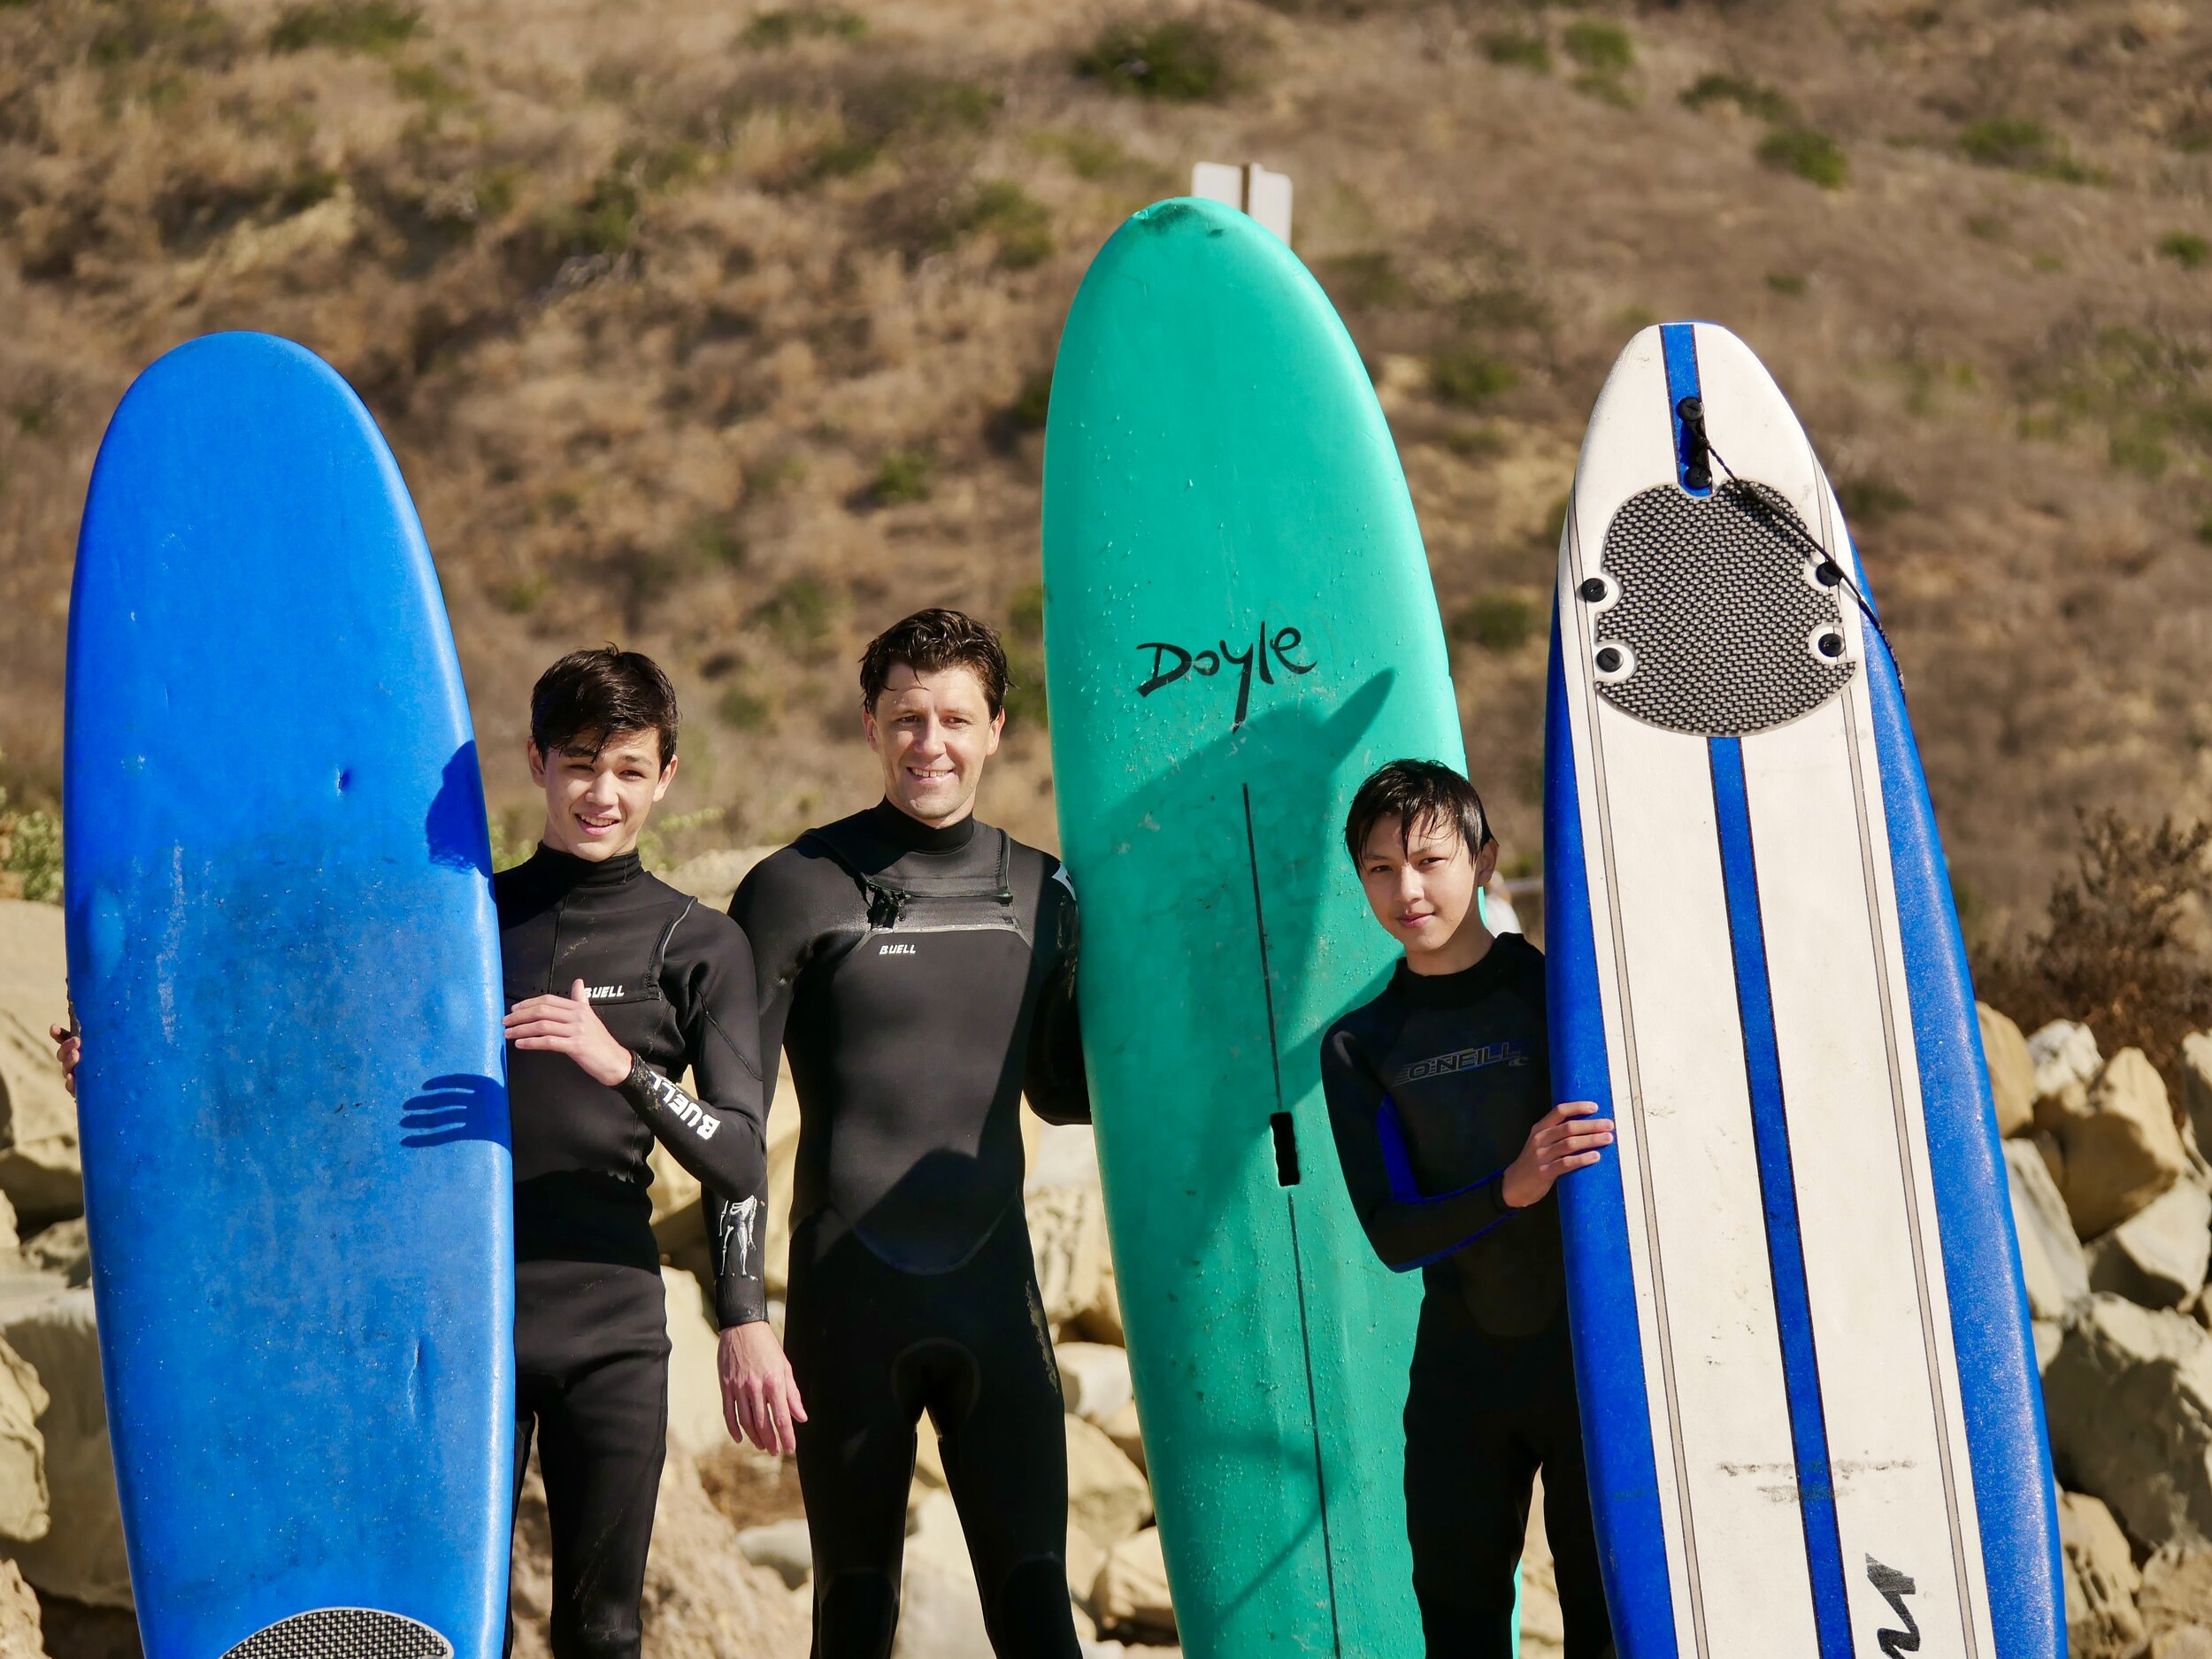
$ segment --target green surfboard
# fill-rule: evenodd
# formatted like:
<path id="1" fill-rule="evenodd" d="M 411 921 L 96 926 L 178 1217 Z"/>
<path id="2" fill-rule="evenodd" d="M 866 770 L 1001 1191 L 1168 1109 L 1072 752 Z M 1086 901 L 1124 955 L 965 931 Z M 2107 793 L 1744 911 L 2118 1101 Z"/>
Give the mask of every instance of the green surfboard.
<path id="1" fill-rule="evenodd" d="M 1047 432 L 1043 531 L 1049 705 L 1062 845 L 1083 908 L 1082 1012 L 1110 1230 L 1147 1454 L 1183 1646 L 1196 1659 L 1312 1654 L 1395 1659 L 1423 1651 L 1405 1532 L 1401 1423 L 1421 1283 L 1378 1263 L 1345 1194 L 1318 1081 L 1319 1043 L 1331 1021 L 1378 990 L 1397 951 L 1371 918 L 1340 838 L 1350 795 L 1373 767 L 1403 755 L 1463 763 L 1458 717 L 1425 552 L 1393 442 L 1359 356 L 1320 288 L 1284 243 L 1233 209 L 1186 198 L 1140 211 L 1102 249 L 1076 298 L 1059 349 Z"/>

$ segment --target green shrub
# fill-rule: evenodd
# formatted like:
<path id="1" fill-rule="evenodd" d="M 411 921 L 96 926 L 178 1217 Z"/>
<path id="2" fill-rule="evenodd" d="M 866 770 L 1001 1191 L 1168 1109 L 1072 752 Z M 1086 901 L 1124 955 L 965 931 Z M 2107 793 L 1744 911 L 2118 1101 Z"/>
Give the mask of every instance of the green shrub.
<path id="1" fill-rule="evenodd" d="M 1976 165 L 2070 183 L 2094 183 L 2101 181 L 2101 173 L 2074 160 L 2064 140 L 2050 132 L 2041 122 L 2027 118 L 1993 118 L 1972 123 L 1961 133 L 1958 145 L 1966 157 Z"/>
<path id="2" fill-rule="evenodd" d="M 1848 521 L 1856 528 L 1870 527 L 1915 506 L 1914 498 L 1893 481 L 1876 474 L 1864 474 L 1839 480 L 1834 486 L 1837 499 Z"/>
<path id="3" fill-rule="evenodd" d="M 1314 273 L 1340 310 L 1381 309 L 1406 304 L 1415 298 L 1411 287 L 1395 269 L 1392 255 L 1386 250 L 1372 250 L 1338 256 L 1317 264 Z"/>
<path id="4" fill-rule="evenodd" d="M 1125 170 L 1131 165 L 1132 158 L 1118 142 L 1109 137 L 1081 129 L 1073 128 L 1035 134 L 1030 146 L 1040 153 L 1059 156 L 1077 176 L 1094 181 Z"/>
<path id="5" fill-rule="evenodd" d="M 1848 165 L 1847 154 L 1835 139 L 1816 130 L 1799 126 L 1775 129 L 1761 143 L 1755 153 L 1762 164 L 1779 171 L 1787 172 L 1828 190 L 1839 189 L 1847 180 Z"/>
<path id="6" fill-rule="evenodd" d="M 1745 114 L 1778 125 L 1794 125 L 1798 118 L 1792 101 L 1774 88 L 1753 80 L 1716 72 L 1702 75 L 1680 95 L 1683 104 L 1700 111 L 1717 104 L 1732 104 Z"/>
<path id="7" fill-rule="evenodd" d="M 1585 70 L 1601 74 L 1618 74 L 1632 67 L 1635 58 L 1633 45 L 1626 30 L 1617 24 L 1595 19 L 1581 19 L 1567 26 L 1561 41 L 1568 57 Z"/>
<path id="8" fill-rule="evenodd" d="M 733 684 L 723 690 L 716 703 L 717 717 L 726 726 L 737 731 L 755 733 L 768 729 L 773 724 L 773 712 L 768 703 L 742 686 Z"/>
<path id="9" fill-rule="evenodd" d="M 1510 365 L 1475 343 L 1463 343 L 1437 354 L 1431 361 L 1429 382 L 1431 392 L 1441 403 L 1464 408 L 1476 408 L 1517 385 L 1517 375 Z"/>
<path id="10" fill-rule="evenodd" d="M 1016 589 L 1007 601 L 1008 635 L 1014 640 L 1029 644 L 1041 643 L 1043 636 L 1045 591 L 1042 582 L 1032 582 Z"/>
<path id="11" fill-rule="evenodd" d="M 2157 246 L 2157 252 L 2189 270 L 2199 269 L 2212 260 L 2212 242 L 2200 235 L 2185 232 L 2173 232 L 2162 238 Z"/>
<path id="12" fill-rule="evenodd" d="M 1503 655 L 1517 649 L 1537 633 L 1539 621 L 1536 609 L 1525 599 L 1510 593 L 1494 592 L 1476 598 L 1460 611 L 1453 619 L 1453 636 L 1473 643 L 1488 651 Z"/>
<path id="13" fill-rule="evenodd" d="M 787 46 L 799 39 L 830 38 L 850 41 L 861 39 L 866 34 L 866 23 L 860 15 L 837 7 L 775 10 L 755 16 L 740 36 L 741 43 L 749 48 L 769 50 Z"/>
<path id="14" fill-rule="evenodd" d="M 413 37 L 422 23 L 419 8 L 392 0 L 311 0 L 286 9 L 271 32 L 268 43 L 273 52 L 291 53 L 314 47 L 326 47 L 339 51 L 372 52 L 388 50 Z"/>
<path id="15" fill-rule="evenodd" d="M 689 548 L 698 559 L 712 566 L 731 570 L 741 569 L 749 556 L 749 543 L 721 514 L 705 513 L 695 518 L 686 538 Z"/>
<path id="16" fill-rule="evenodd" d="M 1007 418 L 1018 432 L 1037 432 L 1044 430 L 1047 423 L 1052 382 L 1052 370 L 1048 367 L 1026 377 L 1006 411 Z"/>
<path id="17" fill-rule="evenodd" d="M 1808 279 L 1801 274 L 1778 272 L 1771 272 L 1766 274 L 1765 282 L 1771 292 L 1788 297 L 1798 298 L 1803 297 L 1809 290 Z"/>
<path id="18" fill-rule="evenodd" d="M 1571 84 L 1576 91 L 1617 108 L 1628 109 L 1636 107 L 1639 102 L 1637 96 L 1617 73 L 1604 72 L 1594 72 L 1578 75 Z"/>
<path id="19" fill-rule="evenodd" d="M 756 611 L 756 618 L 780 643 L 794 655 L 808 658 L 817 655 L 829 641 L 833 603 L 830 593 L 811 577 L 797 576 L 785 580 Z"/>
<path id="20" fill-rule="evenodd" d="M 1482 38 L 1482 49 L 1487 59 L 1493 64 L 1546 73 L 1549 72 L 1552 61 L 1548 45 L 1541 35 L 1516 29 L 1494 31 Z"/>
<path id="21" fill-rule="evenodd" d="M 1014 181 L 994 180 L 979 182 L 954 211 L 952 227 L 955 234 L 988 233 L 997 242 L 999 265 L 1010 270 L 1028 269 L 1049 256 L 1054 248 L 1049 211 Z"/>
<path id="22" fill-rule="evenodd" d="M 149 58 L 188 65 L 203 65 L 227 58 L 238 46 L 237 32 L 228 19 L 204 0 L 123 0 L 110 8 L 88 45 L 88 57 L 95 65 L 111 69 Z"/>
<path id="23" fill-rule="evenodd" d="M 906 504 L 926 501 L 931 494 L 930 477 L 933 465 L 928 454 L 914 449 L 895 449 L 883 457 L 868 491 L 875 503 L 883 505 Z"/>
<path id="24" fill-rule="evenodd" d="M 2153 480 L 2163 475 L 2170 462 L 2170 452 L 2155 423 L 2145 423 L 2112 434 L 2108 442 L 2108 458 L 2114 466 Z"/>
<path id="25" fill-rule="evenodd" d="M 1075 60 L 1075 73 L 1118 91 L 1172 102 L 1196 102 L 1226 92 L 1231 80 L 1228 40 L 1221 30 L 1194 19 L 1170 19 L 1148 22 L 1125 21 L 1110 24 Z"/>
<path id="26" fill-rule="evenodd" d="M 56 814 L 41 810 L 5 810 L 6 792 L 0 789 L 0 896 L 15 896 L 30 901 L 59 903 L 63 895 L 63 857 L 61 824 Z"/>
<path id="27" fill-rule="evenodd" d="M 719 822 L 725 815 L 722 808 L 707 808 L 674 815 L 648 825 L 639 836 L 638 849 L 641 862 L 649 871 L 659 872 L 667 868 L 672 862 L 670 842 L 687 833 Z"/>

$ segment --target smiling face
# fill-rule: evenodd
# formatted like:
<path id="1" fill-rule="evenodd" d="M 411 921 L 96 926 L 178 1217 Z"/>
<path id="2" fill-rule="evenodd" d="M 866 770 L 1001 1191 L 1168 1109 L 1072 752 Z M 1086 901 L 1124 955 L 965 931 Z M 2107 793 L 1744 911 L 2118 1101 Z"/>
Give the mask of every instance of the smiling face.
<path id="1" fill-rule="evenodd" d="M 658 731 L 648 727 L 611 734 L 594 752 L 592 733 L 583 734 L 576 743 L 546 757 L 532 741 L 526 747 L 532 779 L 546 794 L 546 823 L 541 837 L 548 847 L 596 864 L 634 851 L 654 804 L 664 797 L 677 774 L 677 757 L 660 766 Z"/>
<path id="2" fill-rule="evenodd" d="M 908 664 L 897 662 L 889 668 L 881 691 L 862 715 L 867 741 L 882 764 L 887 797 L 901 810 L 931 827 L 945 827 L 970 815 L 986 761 L 998 748 L 1005 715 L 991 713 L 982 681 L 974 671 L 962 664 L 918 674 Z"/>
<path id="3" fill-rule="evenodd" d="M 1442 972 L 1472 964 L 1490 940 L 1479 919 L 1476 895 L 1494 872 L 1498 852 L 1494 841 L 1472 856 L 1455 825 L 1440 816 L 1425 818 L 1402 833 L 1401 818 L 1392 814 L 1375 822 L 1358 864 L 1364 894 L 1379 921 L 1406 950 L 1409 963 L 1417 972 Z"/>

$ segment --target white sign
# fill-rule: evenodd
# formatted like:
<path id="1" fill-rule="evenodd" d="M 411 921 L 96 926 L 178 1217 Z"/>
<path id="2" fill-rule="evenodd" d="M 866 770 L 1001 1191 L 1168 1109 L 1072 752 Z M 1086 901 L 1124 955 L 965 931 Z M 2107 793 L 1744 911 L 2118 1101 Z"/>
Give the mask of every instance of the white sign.
<path id="1" fill-rule="evenodd" d="M 1236 165 L 1201 162 L 1193 166 L 1192 196 L 1216 201 L 1247 212 L 1288 245 L 1291 239 L 1292 182 L 1287 174 L 1272 172 L 1257 164 Z"/>

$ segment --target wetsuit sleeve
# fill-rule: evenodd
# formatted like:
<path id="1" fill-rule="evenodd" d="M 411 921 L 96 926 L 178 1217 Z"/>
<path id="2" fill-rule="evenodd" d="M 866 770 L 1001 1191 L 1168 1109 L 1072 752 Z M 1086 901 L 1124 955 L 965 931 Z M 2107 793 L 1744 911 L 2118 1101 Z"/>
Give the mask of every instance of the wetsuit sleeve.
<path id="1" fill-rule="evenodd" d="M 1340 1025 L 1331 1030 L 1323 1046 L 1321 1071 L 1333 1137 L 1354 1207 L 1377 1255 L 1395 1271 L 1409 1271 L 1452 1254 L 1516 1214 L 1502 1197 L 1502 1168 L 1452 1193 L 1424 1197 L 1413 1182 L 1394 1112 L 1371 1067 L 1363 1062 L 1356 1038 Z"/>
<path id="2" fill-rule="evenodd" d="M 618 1090 L 680 1164 L 704 1186 L 717 1257 L 718 1309 L 728 1324 L 764 1317 L 760 1266 L 765 1212 L 767 1088 L 763 1084 L 753 959 L 743 933 L 709 913 L 679 921 L 664 964 L 664 988 L 683 1033 L 686 1059 L 699 1093 L 696 1099 L 640 1059 Z"/>
<path id="3" fill-rule="evenodd" d="M 1056 864 L 1044 885 L 1040 937 L 1052 941 L 1053 958 L 1048 967 L 1033 1020 L 1025 1071 L 1025 1092 L 1033 1110 L 1044 1120 L 1056 1124 L 1088 1124 L 1092 1118 L 1082 1048 L 1076 981 L 1079 939 L 1079 916 L 1072 885 Z"/>

